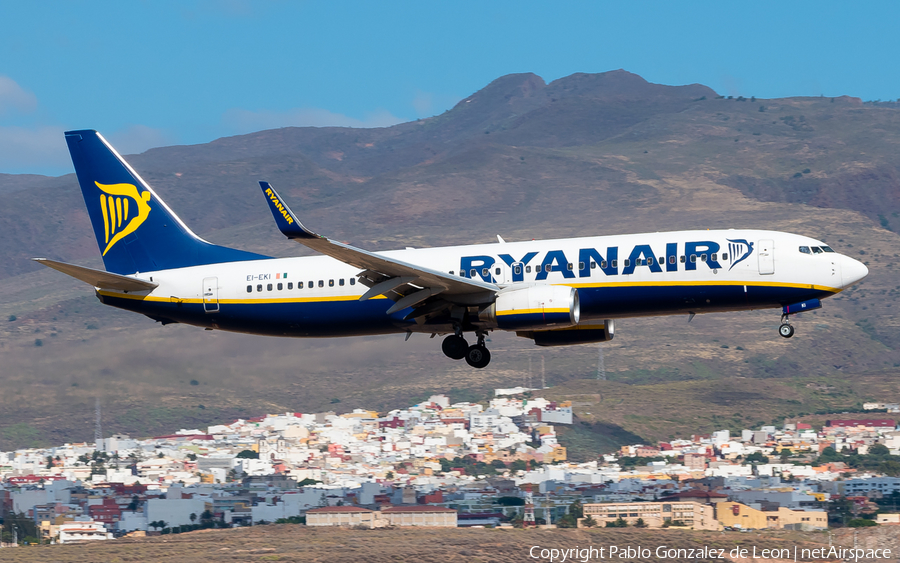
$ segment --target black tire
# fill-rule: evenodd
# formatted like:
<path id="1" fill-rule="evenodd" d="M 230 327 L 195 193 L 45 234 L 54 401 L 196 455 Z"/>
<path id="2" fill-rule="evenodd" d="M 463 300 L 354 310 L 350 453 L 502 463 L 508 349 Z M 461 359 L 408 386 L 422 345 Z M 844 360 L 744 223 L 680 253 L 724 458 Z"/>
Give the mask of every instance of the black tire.
<path id="1" fill-rule="evenodd" d="M 468 364 L 473 367 L 479 369 L 486 367 L 490 363 L 491 355 L 488 349 L 482 345 L 474 345 L 469 347 L 466 353 L 465 358 Z"/>
<path id="2" fill-rule="evenodd" d="M 792 325 L 788 324 L 782 324 L 779 328 L 779 333 L 782 337 L 787 338 L 791 338 L 794 334 L 794 329 Z"/>
<path id="3" fill-rule="evenodd" d="M 442 345 L 442 352 L 448 357 L 455 360 L 461 360 L 466 356 L 469 346 L 465 339 L 462 336 L 450 335 L 443 340 Z"/>

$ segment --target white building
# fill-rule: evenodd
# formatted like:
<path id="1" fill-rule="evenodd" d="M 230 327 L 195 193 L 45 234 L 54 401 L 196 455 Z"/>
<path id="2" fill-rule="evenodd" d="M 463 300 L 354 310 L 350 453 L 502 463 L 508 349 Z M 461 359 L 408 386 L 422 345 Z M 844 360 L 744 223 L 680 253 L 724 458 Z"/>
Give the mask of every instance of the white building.
<path id="1" fill-rule="evenodd" d="M 101 522 L 96 522 L 92 521 L 79 521 L 65 522 L 59 526 L 59 532 L 58 541 L 62 544 L 83 541 L 108 540 L 113 538 L 113 534 L 107 530 Z"/>

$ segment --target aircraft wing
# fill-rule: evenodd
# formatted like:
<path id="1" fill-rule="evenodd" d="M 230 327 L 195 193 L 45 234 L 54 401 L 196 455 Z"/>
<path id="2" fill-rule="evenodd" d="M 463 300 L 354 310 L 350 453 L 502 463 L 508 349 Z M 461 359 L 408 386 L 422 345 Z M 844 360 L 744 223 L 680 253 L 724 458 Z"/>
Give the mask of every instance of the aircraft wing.
<path id="1" fill-rule="evenodd" d="M 313 232 L 302 225 L 296 216 L 268 182 L 261 181 L 260 185 L 272 212 L 278 227 L 285 236 L 319 252 L 362 270 L 360 281 L 371 288 L 359 300 L 363 300 L 383 294 L 393 298 L 388 292 L 394 292 L 397 297 L 395 304 L 388 313 L 419 304 L 438 294 L 449 301 L 454 301 L 453 296 L 457 296 L 469 302 L 479 302 L 479 294 L 484 294 L 484 302 L 489 302 L 500 288 L 496 285 L 479 280 L 454 276 L 447 273 L 416 265 L 334 241 Z"/>
<path id="2" fill-rule="evenodd" d="M 158 287 L 157 283 L 131 277 L 71 264 L 51 260 L 44 258 L 33 258 L 34 261 L 61 272 L 98 288 L 128 291 L 148 291 Z"/>

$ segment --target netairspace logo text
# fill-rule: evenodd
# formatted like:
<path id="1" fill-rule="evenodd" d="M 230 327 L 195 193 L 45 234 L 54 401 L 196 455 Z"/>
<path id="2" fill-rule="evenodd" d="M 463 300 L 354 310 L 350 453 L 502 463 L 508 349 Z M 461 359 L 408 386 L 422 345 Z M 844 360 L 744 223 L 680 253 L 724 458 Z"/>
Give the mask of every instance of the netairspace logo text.
<path id="1" fill-rule="evenodd" d="M 872 549 L 846 548 L 837 546 L 816 548 L 759 548 L 755 546 L 745 547 L 737 546 L 731 549 L 704 546 L 693 548 L 678 548 L 662 545 L 655 548 L 629 546 L 619 546 L 556 548 L 547 548 L 539 546 L 532 546 L 529 551 L 529 558 L 537 560 L 559 563 L 564 563 L 568 561 L 585 563 L 594 560 L 622 560 L 645 559 L 671 560 L 678 559 L 723 559 L 746 558 L 762 560 L 774 559 L 798 561 L 806 561 L 822 559 L 832 560 L 839 559 L 854 563 L 862 559 L 892 559 L 891 549 Z"/>

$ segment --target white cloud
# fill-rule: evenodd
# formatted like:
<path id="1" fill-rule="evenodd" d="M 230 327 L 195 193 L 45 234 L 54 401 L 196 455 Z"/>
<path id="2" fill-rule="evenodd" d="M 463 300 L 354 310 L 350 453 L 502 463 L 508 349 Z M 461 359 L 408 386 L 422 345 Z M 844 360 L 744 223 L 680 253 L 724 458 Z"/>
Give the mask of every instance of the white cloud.
<path id="1" fill-rule="evenodd" d="M 0 172 L 7 173 L 33 173 L 38 174 L 61 175 L 72 171 L 72 167 L 67 150 L 62 128 L 45 126 L 30 128 L 12 126 L 6 127 L 0 126 Z"/>
<path id="2" fill-rule="evenodd" d="M 418 118 L 426 118 L 443 112 L 455 106 L 462 98 L 453 95 L 428 92 L 416 89 L 411 104 Z"/>
<path id="3" fill-rule="evenodd" d="M 65 127 L 61 126 L 34 126 L 30 127 L 12 126 L 0 126 L 0 173 L 15 174 L 38 174 L 54 176 L 67 174 L 74 171 L 64 136 Z M 103 134 L 122 155 L 141 153 L 150 148 L 174 144 L 169 137 L 160 130 L 140 125 L 135 125 L 119 130 Z"/>
<path id="4" fill-rule="evenodd" d="M 305 126 L 322 127 L 350 127 L 363 128 L 386 127 L 407 121 L 393 115 L 384 109 L 367 115 L 364 119 L 358 119 L 319 108 L 296 108 L 285 112 L 261 111 L 256 112 L 238 108 L 227 110 L 223 115 L 222 120 L 224 125 L 235 133 L 246 133 L 275 128 L 294 126 L 301 127 Z"/>
<path id="5" fill-rule="evenodd" d="M 151 148 L 166 146 L 176 144 L 174 140 L 162 130 L 142 125 L 132 125 L 123 129 L 103 135 L 116 149 L 122 155 L 142 153 Z"/>
<path id="6" fill-rule="evenodd" d="M 433 106 L 434 106 L 433 94 L 419 90 L 416 90 L 412 103 L 414 109 L 418 117 L 427 117 L 432 115 Z"/>
<path id="7" fill-rule="evenodd" d="M 26 113 L 32 113 L 37 107 L 37 100 L 34 94 L 23 89 L 13 80 L 9 77 L 0 75 L 0 115 L 3 115 L 10 111 L 15 110 Z"/>

